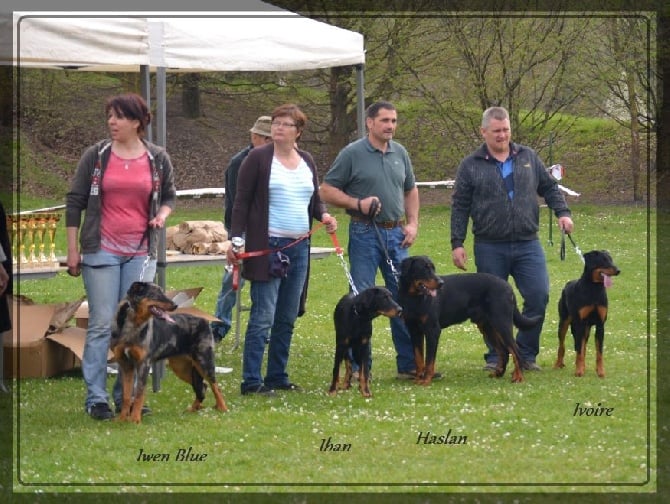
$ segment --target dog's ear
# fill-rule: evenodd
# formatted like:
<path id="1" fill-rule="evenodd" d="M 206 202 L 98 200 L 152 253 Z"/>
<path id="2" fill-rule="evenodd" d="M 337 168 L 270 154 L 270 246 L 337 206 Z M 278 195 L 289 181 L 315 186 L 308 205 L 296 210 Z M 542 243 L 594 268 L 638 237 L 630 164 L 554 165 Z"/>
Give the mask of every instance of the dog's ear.
<path id="1" fill-rule="evenodd" d="M 592 251 L 587 252 L 584 254 L 584 258 L 585 262 L 588 262 L 593 260 L 598 253 L 599 252 L 594 250 Z"/>
<path id="2" fill-rule="evenodd" d="M 401 263 L 401 275 L 405 275 L 404 276 L 408 275 L 412 265 L 414 258 L 415 257 L 406 257 Z"/>
<path id="3" fill-rule="evenodd" d="M 127 292 L 130 295 L 137 294 L 142 291 L 141 290 L 142 284 L 143 283 L 136 281 L 132 283 Z"/>
<path id="4" fill-rule="evenodd" d="M 357 297 L 356 301 L 357 305 L 362 306 L 370 303 L 375 297 L 377 295 L 378 289 L 377 287 L 369 287 L 371 288 L 364 289 Z"/>

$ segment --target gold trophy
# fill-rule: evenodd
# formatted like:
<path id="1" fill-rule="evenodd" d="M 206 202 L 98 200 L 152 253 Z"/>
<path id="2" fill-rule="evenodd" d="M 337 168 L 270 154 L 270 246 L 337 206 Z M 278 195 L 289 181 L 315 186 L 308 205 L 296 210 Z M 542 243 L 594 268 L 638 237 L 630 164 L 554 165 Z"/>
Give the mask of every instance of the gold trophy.
<path id="1" fill-rule="evenodd" d="M 58 221 L 60 220 L 60 215 L 56 213 L 52 214 L 49 214 L 49 218 L 47 220 L 47 225 L 49 234 L 50 246 L 50 253 L 49 260 L 52 264 L 54 268 L 59 266 L 59 262 L 56 256 L 55 251 L 56 248 L 55 239 Z"/>
<path id="2" fill-rule="evenodd" d="M 28 221 L 24 219 L 20 216 L 18 216 L 18 237 L 19 235 L 18 255 L 20 264 L 26 266 L 28 265 L 28 260 L 26 256 L 26 241 L 28 234 Z"/>
<path id="3" fill-rule="evenodd" d="M 12 257 L 14 265 L 16 264 L 18 256 L 18 245 L 19 241 L 18 232 L 18 224 L 15 217 L 12 215 L 7 215 L 7 226 L 11 231 L 11 241 L 10 243 L 11 247 Z"/>
<path id="4" fill-rule="evenodd" d="M 36 234 L 39 238 L 39 252 L 37 256 L 37 260 L 40 264 L 40 266 L 47 266 L 48 259 L 45 254 L 45 242 L 47 227 L 47 218 L 50 214 L 37 214 L 35 219 L 36 227 Z"/>
<path id="5" fill-rule="evenodd" d="M 27 225 L 30 242 L 29 251 L 29 256 L 28 261 L 32 267 L 38 266 L 38 260 L 36 254 L 36 243 L 37 223 L 35 217 L 30 217 L 28 220 L 28 225 Z"/>

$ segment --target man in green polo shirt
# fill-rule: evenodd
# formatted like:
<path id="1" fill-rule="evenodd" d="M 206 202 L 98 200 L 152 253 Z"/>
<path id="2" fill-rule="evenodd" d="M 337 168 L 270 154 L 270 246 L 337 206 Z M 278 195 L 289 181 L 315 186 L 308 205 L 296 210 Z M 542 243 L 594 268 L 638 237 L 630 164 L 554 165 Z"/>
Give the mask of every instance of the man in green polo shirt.
<path id="1" fill-rule="evenodd" d="M 345 209 L 350 216 L 348 253 L 352 279 L 358 292 L 375 285 L 377 270 L 381 270 L 387 288 L 397 297 L 398 288 L 397 281 L 386 259 L 386 252 L 393 263 L 395 270 L 399 271 L 402 260 L 409 256 L 408 249 L 417 238 L 419 211 L 419 197 L 412 166 L 408 153 L 402 145 L 392 140 L 397 124 L 397 112 L 393 104 L 382 100 L 369 106 L 366 112 L 367 136 L 351 143 L 341 150 L 326 175 L 320 189 L 321 199 L 327 203 Z M 392 338 L 397 352 L 396 359 L 398 378 L 412 380 L 415 376 L 415 361 L 410 337 L 403 321 L 394 317 L 391 321 Z M 386 250 L 382 246 L 370 219 L 374 219 Z"/>

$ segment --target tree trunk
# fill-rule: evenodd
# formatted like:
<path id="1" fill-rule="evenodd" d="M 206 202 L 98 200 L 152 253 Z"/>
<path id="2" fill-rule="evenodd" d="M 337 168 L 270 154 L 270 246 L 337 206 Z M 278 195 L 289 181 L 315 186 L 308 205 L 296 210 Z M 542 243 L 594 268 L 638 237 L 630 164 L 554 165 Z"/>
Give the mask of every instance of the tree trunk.
<path id="1" fill-rule="evenodd" d="M 182 103 L 183 115 L 187 118 L 194 119 L 200 117 L 201 113 L 200 106 L 200 91 L 199 87 L 200 75 L 199 73 L 189 73 L 184 75 L 182 82 Z"/>
<path id="2" fill-rule="evenodd" d="M 639 111 L 637 103 L 637 93 L 634 76 L 631 73 L 626 76 L 627 84 L 627 89 L 629 100 L 630 126 L 630 135 L 631 139 L 630 150 L 630 165 L 632 178 L 633 192 L 633 198 L 634 202 L 643 201 L 644 198 L 642 189 L 640 185 L 640 160 L 641 156 L 640 135 L 640 125 L 638 121 Z"/>
<path id="3" fill-rule="evenodd" d="M 329 159 L 333 161 L 341 149 L 351 141 L 350 134 L 351 131 L 356 131 L 355 110 L 349 111 L 349 106 L 352 102 L 352 86 L 350 81 L 351 75 L 351 67 L 333 67 L 330 72 L 329 94 L 330 102 L 330 113 L 331 119 L 328 152 Z"/>
<path id="4" fill-rule="evenodd" d="M 657 59 L 659 76 L 658 81 L 659 110 L 657 111 L 656 148 L 656 162 L 659 205 L 663 210 L 670 210 L 670 142 L 664 141 L 670 134 L 670 7 L 666 4 L 663 8 L 659 9 L 657 25 Z"/>
<path id="5" fill-rule="evenodd" d="M 12 66 L 4 66 L 0 68 L 0 89 L 3 89 L 3 93 L 0 94 L 0 123 L 2 126 L 11 127 L 13 123 L 13 115 L 14 83 L 13 75 L 14 69 Z"/>

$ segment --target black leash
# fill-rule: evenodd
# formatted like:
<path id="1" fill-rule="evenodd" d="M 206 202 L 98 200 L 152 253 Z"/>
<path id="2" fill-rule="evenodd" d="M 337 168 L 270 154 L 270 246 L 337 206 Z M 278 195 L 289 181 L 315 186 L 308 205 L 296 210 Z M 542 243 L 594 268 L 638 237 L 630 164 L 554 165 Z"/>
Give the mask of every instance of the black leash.
<path id="1" fill-rule="evenodd" d="M 584 257 L 582 252 L 573 239 L 571 234 L 567 233 L 561 228 L 561 238 L 560 257 L 563 262 L 566 257 L 566 253 L 565 236 L 567 235 L 574 248 L 576 253 L 580 256 L 582 262 L 585 262 Z"/>
<path id="2" fill-rule="evenodd" d="M 368 211 L 368 217 L 375 230 L 380 246 L 384 253 L 386 261 L 390 268 L 396 282 L 397 284 L 399 280 L 399 274 L 395 268 L 393 262 L 388 255 L 388 251 L 384 243 L 376 222 L 374 219 L 374 216 L 377 212 L 377 210 L 379 203 L 376 199 L 371 202 L 369 213 Z M 359 209 L 360 207 L 360 199 L 359 201 Z"/>

